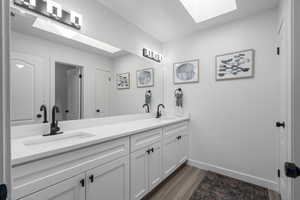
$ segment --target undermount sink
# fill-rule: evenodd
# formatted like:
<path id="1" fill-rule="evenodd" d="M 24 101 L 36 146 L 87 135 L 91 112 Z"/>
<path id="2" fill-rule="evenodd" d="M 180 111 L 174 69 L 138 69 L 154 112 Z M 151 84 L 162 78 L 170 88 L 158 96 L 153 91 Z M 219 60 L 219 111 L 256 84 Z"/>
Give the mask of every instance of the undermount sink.
<path id="1" fill-rule="evenodd" d="M 90 133 L 82 132 L 76 132 L 72 133 L 58 135 L 50 136 L 40 138 L 30 139 L 23 142 L 24 145 L 29 146 L 39 145 L 53 143 L 57 143 L 66 142 L 83 139 L 84 139 L 96 136 L 95 135 Z"/>

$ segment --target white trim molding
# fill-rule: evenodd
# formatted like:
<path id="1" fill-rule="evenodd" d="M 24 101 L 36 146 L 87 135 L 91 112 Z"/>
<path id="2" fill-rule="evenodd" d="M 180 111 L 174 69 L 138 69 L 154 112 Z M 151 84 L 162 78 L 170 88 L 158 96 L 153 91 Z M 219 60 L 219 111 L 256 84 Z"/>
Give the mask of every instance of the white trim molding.
<path id="1" fill-rule="evenodd" d="M 189 159 L 191 160 L 188 161 L 188 165 L 201 169 L 205 170 L 210 171 L 237 179 L 253 184 L 269 189 L 274 191 L 278 191 L 279 190 L 278 185 L 278 183 L 270 180 L 268 180 L 258 177 L 244 173 L 228 169 L 218 166 L 207 163 L 194 160 Z"/>

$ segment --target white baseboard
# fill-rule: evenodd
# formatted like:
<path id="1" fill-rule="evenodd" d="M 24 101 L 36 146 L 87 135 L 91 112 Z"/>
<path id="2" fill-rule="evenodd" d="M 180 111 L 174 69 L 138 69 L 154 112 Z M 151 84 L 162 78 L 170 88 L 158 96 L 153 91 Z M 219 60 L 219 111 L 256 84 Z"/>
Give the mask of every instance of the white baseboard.
<path id="1" fill-rule="evenodd" d="M 273 181 L 264 179 L 259 177 L 254 176 L 240 172 L 224 168 L 210 164 L 198 161 L 193 160 L 189 160 L 188 163 L 188 165 L 201 169 L 214 172 L 237 179 L 250 183 L 269 189 L 274 191 L 278 191 L 278 183 Z"/>

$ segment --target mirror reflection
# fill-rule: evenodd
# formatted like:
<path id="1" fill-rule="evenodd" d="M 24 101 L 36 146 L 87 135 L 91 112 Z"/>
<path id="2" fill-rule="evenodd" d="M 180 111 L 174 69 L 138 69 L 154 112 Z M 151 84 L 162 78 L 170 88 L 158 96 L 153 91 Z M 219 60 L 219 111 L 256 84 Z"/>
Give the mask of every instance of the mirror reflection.
<path id="1" fill-rule="evenodd" d="M 61 121 L 105 117 L 110 116 L 153 112 L 154 106 L 163 102 L 163 73 L 162 66 L 158 63 L 140 56 L 91 38 L 82 34 L 75 39 L 68 37 L 68 32 L 57 29 L 58 25 L 48 21 L 41 23 L 41 18 L 31 13 L 21 12 L 16 8 L 13 9 L 11 41 L 11 119 L 12 125 L 21 125 L 51 122 L 53 109 L 57 105 L 56 120 Z M 99 48 L 100 43 L 107 48 Z"/>

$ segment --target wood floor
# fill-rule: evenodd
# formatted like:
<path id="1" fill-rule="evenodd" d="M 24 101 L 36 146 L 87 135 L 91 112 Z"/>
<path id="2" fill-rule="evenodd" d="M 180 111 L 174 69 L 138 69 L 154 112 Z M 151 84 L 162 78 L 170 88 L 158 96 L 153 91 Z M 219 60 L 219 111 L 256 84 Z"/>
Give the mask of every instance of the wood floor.
<path id="1" fill-rule="evenodd" d="M 206 172 L 206 171 L 186 165 L 184 165 L 179 169 L 172 175 L 162 183 L 152 192 L 143 199 L 144 200 L 189 200 L 194 192 L 205 176 Z M 280 200 L 279 196 L 276 192 L 270 191 L 269 190 L 269 194 L 270 200 Z"/>

